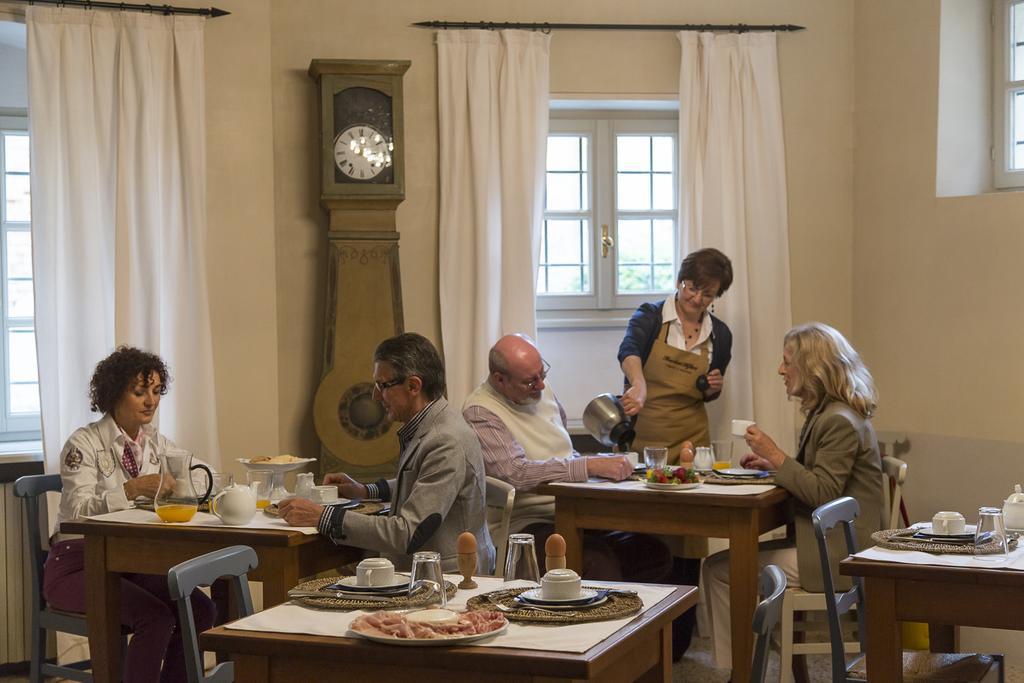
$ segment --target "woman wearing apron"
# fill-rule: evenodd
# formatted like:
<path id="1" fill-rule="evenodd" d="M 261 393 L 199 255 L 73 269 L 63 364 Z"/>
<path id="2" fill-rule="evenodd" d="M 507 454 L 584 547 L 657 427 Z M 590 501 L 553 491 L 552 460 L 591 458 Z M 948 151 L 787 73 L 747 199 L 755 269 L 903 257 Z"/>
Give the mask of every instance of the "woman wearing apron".
<path id="1" fill-rule="evenodd" d="M 637 415 L 633 449 L 641 453 L 644 446 L 666 446 L 669 464 L 693 461 L 693 447 L 710 445 L 707 411 L 704 404 L 719 397 L 723 386 L 725 371 L 731 358 L 732 335 L 727 326 L 707 310 L 714 300 L 726 292 L 733 280 L 731 261 L 721 251 L 709 248 L 691 253 L 684 259 L 677 278 L 676 292 L 664 301 L 643 304 L 632 316 L 618 354 L 628 387 L 621 398 L 626 415 Z M 673 582 L 682 585 L 697 585 L 701 558 L 707 555 L 707 539 L 686 537 L 682 539 L 668 539 L 675 555 Z M 689 646 L 696 610 L 690 610 L 675 621 L 673 631 L 673 656 L 677 661 Z"/>

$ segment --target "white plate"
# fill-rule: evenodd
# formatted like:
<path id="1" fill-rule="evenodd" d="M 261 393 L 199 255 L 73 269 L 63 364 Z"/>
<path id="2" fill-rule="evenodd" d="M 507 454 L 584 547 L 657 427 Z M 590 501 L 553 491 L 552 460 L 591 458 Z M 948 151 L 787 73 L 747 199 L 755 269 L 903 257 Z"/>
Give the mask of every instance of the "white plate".
<path id="1" fill-rule="evenodd" d="M 696 482 L 676 484 L 652 482 L 644 480 L 644 485 L 648 488 L 659 490 L 664 490 L 679 491 L 692 489 L 700 487 L 700 483 Z"/>
<path id="2" fill-rule="evenodd" d="M 357 584 L 357 576 L 352 576 L 344 577 L 330 586 L 321 590 L 348 590 L 352 592 L 377 593 L 382 592 L 391 592 L 408 589 L 410 578 L 407 576 L 396 575 L 394 583 L 380 586 L 367 586 Z"/>
<path id="3" fill-rule="evenodd" d="M 762 470 L 741 468 L 725 468 L 727 469 L 716 470 L 716 473 L 722 476 L 746 478 L 765 478 L 771 474 Z"/>
<path id="4" fill-rule="evenodd" d="M 395 645 L 414 646 L 445 646 L 475 641 L 503 634 L 507 631 L 508 622 L 500 628 L 486 633 L 429 639 L 400 638 L 363 633 L 349 629 L 348 634 L 359 636 L 372 641 Z"/>
<path id="5" fill-rule="evenodd" d="M 605 600 L 593 600 L 599 595 L 598 591 L 592 589 L 582 588 L 578 596 L 574 598 L 564 598 L 556 599 L 543 597 L 541 588 L 527 590 L 518 595 L 524 602 L 536 604 L 538 606 L 554 606 L 559 605 L 564 606 L 568 605 L 575 606 L 581 605 L 588 606 L 591 604 L 598 604 Z"/>
<path id="6" fill-rule="evenodd" d="M 266 470 L 276 472 L 286 472 L 301 468 L 310 462 L 314 462 L 315 458 L 306 458 L 290 463 L 279 463 L 277 464 L 265 462 L 259 462 L 253 463 L 249 458 L 238 458 L 237 461 L 241 463 L 251 470 Z"/>

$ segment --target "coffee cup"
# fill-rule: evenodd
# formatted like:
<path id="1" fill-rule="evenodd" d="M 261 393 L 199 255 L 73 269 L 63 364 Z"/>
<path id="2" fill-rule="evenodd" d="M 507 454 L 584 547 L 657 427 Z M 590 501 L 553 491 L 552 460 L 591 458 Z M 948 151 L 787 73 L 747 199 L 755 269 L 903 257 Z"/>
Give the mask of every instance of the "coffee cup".
<path id="1" fill-rule="evenodd" d="M 756 424 L 754 421 L 742 419 L 733 419 L 731 422 L 731 434 L 736 437 L 740 438 L 744 437 L 748 428 Z"/>
<path id="2" fill-rule="evenodd" d="M 394 584 L 395 580 L 394 566 L 392 562 L 385 558 L 366 558 L 358 563 L 356 570 L 356 582 L 358 586 L 389 586 Z"/>
<path id="3" fill-rule="evenodd" d="M 579 575 L 573 570 L 565 568 L 550 569 L 541 579 L 541 598 L 551 600 L 564 600 L 578 598 L 581 590 L 581 580 Z"/>
<path id="4" fill-rule="evenodd" d="M 333 485 L 319 485 L 312 487 L 310 494 L 313 501 L 317 503 L 324 504 L 335 502 L 339 499 L 337 486 Z"/>
<path id="5" fill-rule="evenodd" d="M 954 511 L 940 511 L 933 516 L 932 523 L 932 533 L 943 535 L 955 535 L 964 534 L 966 529 L 966 524 L 964 516 L 958 512 Z"/>
<path id="6" fill-rule="evenodd" d="M 620 455 L 625 456 L 630 463 L 633 469 L 637 468 L 639 464 L 639 454 L 636 452 L 625 452 Z"/>

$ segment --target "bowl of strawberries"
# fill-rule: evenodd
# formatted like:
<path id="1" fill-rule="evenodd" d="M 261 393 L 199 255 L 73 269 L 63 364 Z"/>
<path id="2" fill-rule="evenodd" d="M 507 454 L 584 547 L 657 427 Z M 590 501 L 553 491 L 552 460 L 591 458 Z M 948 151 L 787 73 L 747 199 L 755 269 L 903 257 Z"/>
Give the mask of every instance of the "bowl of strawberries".
<path id="1" fill-rule="evenodd" d="M 679 466 L 676 467 L 651 468 L 647 470 L 644 481 L 645 487 L 660 490 L 685 490 L 700 487 L 700 481 L 694 469 Z"/>

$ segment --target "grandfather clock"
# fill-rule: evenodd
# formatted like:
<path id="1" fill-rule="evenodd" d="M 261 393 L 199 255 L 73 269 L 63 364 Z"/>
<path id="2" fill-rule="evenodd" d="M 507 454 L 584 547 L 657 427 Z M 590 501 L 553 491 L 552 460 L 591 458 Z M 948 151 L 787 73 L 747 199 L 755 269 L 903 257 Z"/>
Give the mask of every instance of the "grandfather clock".
<path id="1" fill-rule="evenodd" d="M 313 60 L 308 70 L 319 90 L 321 203 L 330 214 L 323 358 L 323 375 L 314 399 L 314 424 L 321 443 L 321 472 L 342 470 L 363 481 L 394 475 L 394 460 L 398 452 L 396 430 L 372 395 L 372 353 L 379 341 L 404 331 L 395 211 L 404 198 L 403 76 L 411 62 L 405 61 L 349 60 Z"/>

